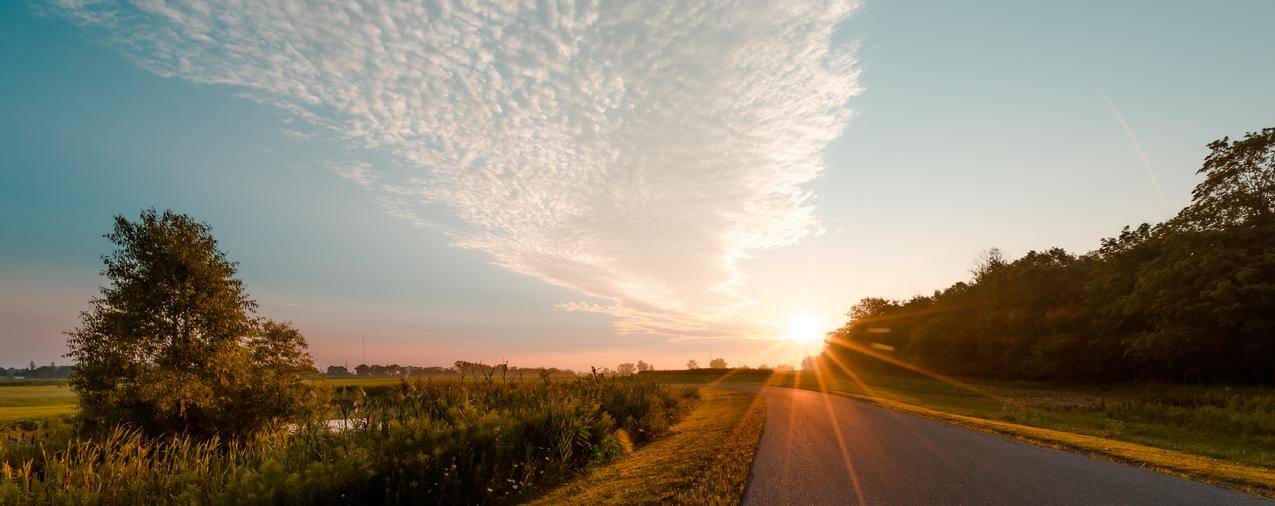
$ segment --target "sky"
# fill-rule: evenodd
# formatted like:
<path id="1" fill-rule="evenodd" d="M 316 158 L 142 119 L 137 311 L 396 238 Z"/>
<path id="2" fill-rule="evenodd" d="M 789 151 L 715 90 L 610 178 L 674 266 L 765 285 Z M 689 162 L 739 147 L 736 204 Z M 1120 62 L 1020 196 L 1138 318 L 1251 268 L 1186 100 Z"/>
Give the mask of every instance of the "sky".
<path id="1" fill-rule="evenodd" d="M 1085 253 L 1126 225 L 1164 220 L 1187 202 L 1208 141 L 1275 125 L 1274 3 L 950 1 L 776 2 L 509 2 L 483 6 L 461 2 L 113 1 L 0 2 L 0 366 L 65 361 L 65 335 L 104 281 L 98 273 L 112 217 L 153 207 L 187 213 L 209 224 L 266 317 L 291 321 L 305 334 L 318 365 L 372 363 L 439 365 L 465 360 L 579 368 L 644 360 L 664 369 L 721 356 L 732 364 L 796 364 L 809 350 L 785 337 L 839 327 L 849 306 L 864 296 L 907 298 L 963 280 L 980 251 L 997 246 L 1011 256 L 1054 246 Z"/>

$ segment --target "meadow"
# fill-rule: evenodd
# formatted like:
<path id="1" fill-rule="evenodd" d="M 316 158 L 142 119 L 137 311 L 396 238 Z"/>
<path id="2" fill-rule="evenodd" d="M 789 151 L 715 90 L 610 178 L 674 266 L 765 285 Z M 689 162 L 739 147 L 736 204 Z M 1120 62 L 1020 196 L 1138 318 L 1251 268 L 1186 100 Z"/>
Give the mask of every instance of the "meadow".
<path id="1" fill-rule="evenodd" d="M 305 503 L 415 503 L 425 496 L 438 503 L 515 503 L 535 497 L 589 469 L 610 463 L 663 435 L 698 402 L 697 389 L 663 387 L 648 378 L 590 376 L 572 380 L 502 381 L 498 378 L 438 381 L 424 379 L 377 385 L 316 388 L 316 408 L 305 422 L 280 426 L 245 440 L 200 440 L 184 437 L 151 437 L 120 427 L 89 434 L 56 419 L 47 419 L 30 426 L 7 428 L 0 443 L 0 503 L 138 504 L 147 503 L 258 504 Z M 341 420 L 336 430 L 331 420 L 334 415 Z"/>
<path id="2" fill-rule="evenodd" d="M 0 382 L 0 424 L 26 420 L 35 420 L 74 414 L 76 399 L 74 392 L 69 389 L 64 381 L 44 380 L 8 380 Z"/>
<path id="3" fill-rule="evenodd" d="M 857 379 L 841 372 L 816 375 L 810 372 L 781 373 L 753 370 L 702 370 L 643 373 L 666 383 L 751 383 L 816 390 L 854 397 L 902 411 L 1052 445 L 1063 446 L 1145 464 L 1183 475 L 1267 489 L 1275 488 L 1275 388 L 1151 383 L 1124 383 L 1108 385 L 1015 381 L 1006 382 L 957 378 L 938 378 L 898 371 L 855 370 Z"/>

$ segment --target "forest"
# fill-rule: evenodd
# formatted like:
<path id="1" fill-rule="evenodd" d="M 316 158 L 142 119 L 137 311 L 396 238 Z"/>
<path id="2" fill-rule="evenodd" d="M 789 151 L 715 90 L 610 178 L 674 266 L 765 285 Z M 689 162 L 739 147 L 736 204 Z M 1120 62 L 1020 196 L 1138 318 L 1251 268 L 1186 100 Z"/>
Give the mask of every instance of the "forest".
<path id="1" fill-rule="evenodd" d="M 863 367 L 902 365 L 939 373 L 1002 379 L 1042 379 L 1084 382 L 1157 381 L 1275 385 L 1275 127 L 1234 140 L 1226 138 L 1211 142 L 1189 205 L 1163 223 L 1127 227 L 1089 253 L 1077 254 L 1058 248 L 1031 251 L 1016 259 L 1006 259 L 997 248 L 986 251 L 977 261 L 970 280 L 906 300 L 866 297 L 850 308 L 847 324 L 829 334 L 830 352 Z"/>

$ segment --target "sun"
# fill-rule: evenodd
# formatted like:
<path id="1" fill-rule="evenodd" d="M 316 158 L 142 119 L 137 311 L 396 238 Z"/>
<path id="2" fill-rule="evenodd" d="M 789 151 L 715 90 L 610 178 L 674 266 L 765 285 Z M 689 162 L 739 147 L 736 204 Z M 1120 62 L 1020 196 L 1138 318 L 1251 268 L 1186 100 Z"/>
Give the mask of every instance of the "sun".
<path id="1" fill-rule="evenodd" d="M 812 345 L 821 344 L 825 339 L 824 333 L 818 321 L 811 317 L 806 315 L 795 316 L 790 317 L 788 323 L 788 331 L 784 338 L 795 343 L 806 345 Z"/>

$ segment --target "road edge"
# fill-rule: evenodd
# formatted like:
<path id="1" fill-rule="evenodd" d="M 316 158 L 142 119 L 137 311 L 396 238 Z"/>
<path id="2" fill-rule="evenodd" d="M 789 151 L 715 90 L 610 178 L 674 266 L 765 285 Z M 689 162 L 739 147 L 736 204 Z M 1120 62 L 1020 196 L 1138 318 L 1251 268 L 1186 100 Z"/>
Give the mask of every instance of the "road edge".
<path id="1" fill-rule="evenodd" d="M 1275 470 L 1117 440 L 944 412 L 923 406 L 836 390 L 823 391 L 800 388 L 797 389 L 824 393 L 853 399 L 888 409 L 983 432 L 1005 436 L 1039 446 L 1076 451 L 1090 456 L 1132 465 L 1162 473 L 1201 482 L 1260 497 L 1275 499 Z M 793 387 L 774 385 L 780 389 Z"/>

